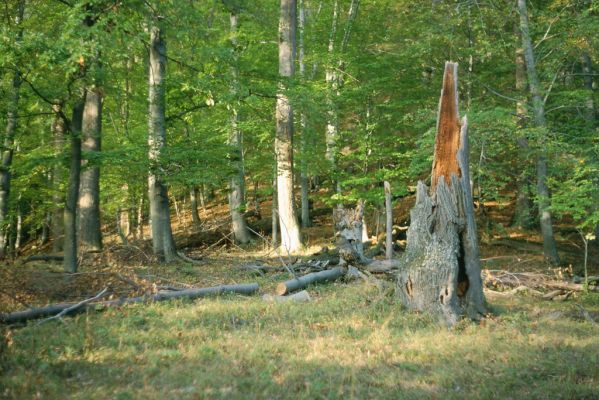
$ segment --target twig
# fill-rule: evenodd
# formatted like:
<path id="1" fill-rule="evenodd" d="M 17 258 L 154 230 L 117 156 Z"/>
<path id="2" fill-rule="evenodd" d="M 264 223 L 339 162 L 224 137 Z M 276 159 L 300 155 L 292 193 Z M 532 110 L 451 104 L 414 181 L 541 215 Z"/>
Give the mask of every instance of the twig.
<path id="1" fill-rule="evenodd" d="M 78 309 L 83 306 L 104 296 L 108 292 L 108 288 L 106 287 L 96 295 L 93 297 L 82 301 L 72 306 L 65 309 L 56 315 L 42 320 L 37 323 L 38 326 L 44 323 L 48 322 L 52 320 L 61 318 L 62 316 L 66 315 L 71 312 Z"/>

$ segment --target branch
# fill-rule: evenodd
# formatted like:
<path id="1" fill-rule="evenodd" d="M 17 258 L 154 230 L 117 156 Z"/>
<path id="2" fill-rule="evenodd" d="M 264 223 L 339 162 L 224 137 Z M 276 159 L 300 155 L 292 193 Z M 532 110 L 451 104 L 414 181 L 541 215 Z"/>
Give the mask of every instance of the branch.
<path id="1" fill-rule="evenodd" d="M 61 311 L 61 312 L 54 316 L 47 318 L 43 320 L 39 321 L 37 325 L 40 325 L 47 322 L 52 320 L 61 318 L 62 316 L 66 315 L 71 312 L 78 309 L 86 304 L 87 304 L 104 296 L 107 292 L 109 288 L 104 288 L 103 290 L 93 297 L 82 301 Z"/>

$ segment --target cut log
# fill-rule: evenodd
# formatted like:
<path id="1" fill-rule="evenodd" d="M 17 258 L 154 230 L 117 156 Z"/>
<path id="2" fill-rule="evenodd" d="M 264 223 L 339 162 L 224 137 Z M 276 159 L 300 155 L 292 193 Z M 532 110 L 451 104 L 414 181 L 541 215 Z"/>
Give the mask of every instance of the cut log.
<path id="1" fill-rule="evenodd" d="M 457 83 L 457 63 L 446 62 L 439 108 L 431 190 L 422 182 L 418 182 L 415 207 L 411 210 L 411 224 L 408 230 L 406 251 L 401 261 L 402 267 L 398 274 L 397 293 L 404 305 L 410 310 L 430 313 L 437 316 L 442 323 L 452 326 L 464 315 L 477 320 L 485 314 L 484 299 L 480 268 L 479 252 L 470 183 L 468 156 L 468 133 L 466 116 L 459 122 Z"/>
<path id="2" fill-rule="evenodd" d="M 399 269 L 401 265 L 401 260 L 376 260 L 366 266 L 366 270 L 371 273 L 387 273 Z"/>
<path id="3" fill-rule="evenodd" d="M 88 310 L 100 310 L 109 307 L 116 307 L 128 304 L 154 302 L 183 298 L 192 299 L 229 293 L 233 293 L 249 295 L 255 293 L 259 287 L 257 283 L 250 284 L 228 285 L 220 285 L 215 287 L 186 289 L 174 292 L 160 292 L 156 294 L 129 298 L 125 298 L 84 304 L 80 307 L 74 307 L 81 303 L 69 303 L 55 304 L 40 308 L 38 308 L 6 314 L 0 314 L 0 322 L 6 324 L 10 324 L 28 321 L 34 319 L 56 315 L 70 308 L 73 309 L 64 315 L 73 315 Z"/>
<path id="4" fill-rule="evenodd" d="M 364 205 L 363 201 L 359 201 L 355 209 L 341 208 L 335 208 L 334 213 L 337 246 L 340 258 L 340 264 L 367 264 L 371 261 L 365 257 L 362 239 L 362 227 L 364 212 Z"/>
<path id="5" fill-rule="evenodd" d="M 277 302 L 308 302 L 312 300 L 308 292 L 302 289 L 302 291 L 285 296 L 265 294 L 262 298 L 266 301 Z"/>
<path id="6" fill-rule="evenodd" d="M 276 290 L 276 295 L 283 295 L 297 291 L 306 288 L 309 284 L 333 281 L 345 275 L 346 271 L 345 267 L 336 267 L 328 270 L 312 273 L 283 282 L 278 284 Z"/>

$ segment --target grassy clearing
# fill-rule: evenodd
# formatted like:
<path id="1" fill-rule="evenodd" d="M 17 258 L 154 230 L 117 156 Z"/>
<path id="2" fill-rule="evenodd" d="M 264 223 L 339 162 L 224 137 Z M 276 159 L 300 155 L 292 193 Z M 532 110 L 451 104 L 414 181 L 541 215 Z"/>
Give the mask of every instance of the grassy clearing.
<path id="1" fill-rule="evenodd" d="M 258 297 L 245 298 L 233 296 L 189 302 L 159 303 L 79 316 L 38 326 L 34 323 L 10 333 L 12 342 L 2 355 L 1 397 L 20 399 L 31 398 L 70 399 L 263 399 L 374 398 L 378 399 L 457 398 L 539 398 L 595 398 L 599 392 L 599 326 L 575 318 L 574 303 L 543 303 L 525 296 L 493 303 L 494 316 L 481 326 L 466 322 L 451 330 L 441 329 L 425 316 L 406 313 L 393 297 L 365 284 L 337 284 L 311 288 L 315 301 L 308 304 L 276 304 L 264 302 Z M 599 295 L 587 295 L 575 300 L 590 312 L 599 312 Z"/>

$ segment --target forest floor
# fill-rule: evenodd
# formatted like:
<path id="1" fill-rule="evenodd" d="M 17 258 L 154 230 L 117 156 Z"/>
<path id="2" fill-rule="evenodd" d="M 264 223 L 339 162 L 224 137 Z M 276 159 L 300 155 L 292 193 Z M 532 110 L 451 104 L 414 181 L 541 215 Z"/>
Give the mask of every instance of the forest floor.
<path id="1" fill-rule="evenodd" d="M 24 326 L 0 327 L 4 339 L 0 346 L 0 398 L 147 399 L 357 398 L 390 399 L 468 398 L 543 399 L 597 398 L 599 391 L 599 324 L 599 293 L 574 292 L 565 301 L 548 301 L 528 293 L 487 296 L 490 314 L 480 323 L 463 321 L 451 329 L 440 328 L 429 316 L 405 312 L 394 295 L 391 280 L 379 285 L 361 281 L 328 283 L 307 288 L 312 300 L 306 303 L 279 303 L 262 300 L 261 294 L 273 293 L 277 283 L 290 278 L 286 271 L 257 275 L 239 266 L 257 261 L 278 267 L 289 258 L 278 256 L 262 238 L 244 248 L 234 245 L 227 235 L 226 206 L 214 206 L 202 211 L 203 227 L 194 233 L 187 214 L 174 219 L 177 244 L 197 262 L 159 265 L 153 261 L 148 242 L 133 242 L 128 246 L 119 245 L 115 234 L 107 239 L 105 252 L 84 255 L 78 275 L 63 275 L 60 263 L 24 263 L 24 258 L 0 267 L 0 313 L 47 304 L 89 298 L 108 286 L 114 298 L 152 293 L 162 286 L 199 287 L 256 281 L 260 286 L 259 296 L 229 295 L 192 301 L 184 300 L 127 306 L 88 313 L 43 324 L 33 321 Z M 507 273 L 526 272 L 567 280 L 582 274 L 583 250 L 576 232 L 564 221 L 556 230 L 563 267 L 553 269 L 543 263 L 540 238 L 532 233 L 508 229 L 509 209 L 487 203 L 485 217 L 479 215 L 482 266 L 486 271 Z M 328 212 L 320 212 L 314 227 L 305 231 L 307 246 L 301 260 L 316 258 L 324 247 L 332 248 L 333 233 Z M 589 274 L 599 275 L 599 252 L 593 248 L 589 256 Z M 400 222 L 410 206 L 404 204 L 398 212 Z M 27 254 L 47 252 L 44 248 L 27 248 Z"/>

